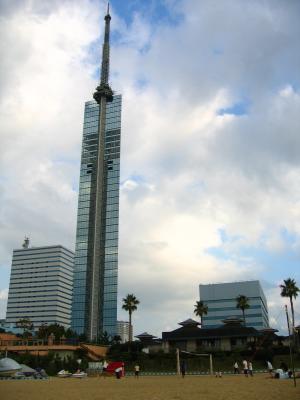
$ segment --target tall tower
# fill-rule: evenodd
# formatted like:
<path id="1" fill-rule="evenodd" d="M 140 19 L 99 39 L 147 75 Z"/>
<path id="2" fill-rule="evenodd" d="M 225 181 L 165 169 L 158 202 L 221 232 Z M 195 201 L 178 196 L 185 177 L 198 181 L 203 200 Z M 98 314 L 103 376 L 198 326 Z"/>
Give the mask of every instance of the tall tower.
<path id="1" fill-rule="evenodd" d="M 105 28 L 100 83 L 93 96 L 95 100 L 86 102 L 85 107 L 82 148 L 77 225 L 72 314 L 72 329 L 81 334 L 85 333 L 89 340 L 96 340 L 100 334 L 106 332 L 110 335 L 116 335 L 117 311 L 118 240 L 119 188 L 120 156 L 121 96 L 113 94 L 108 82 L 109 78 L 109 55 L 110 21 L 109 6 L 105 18 Z"/>

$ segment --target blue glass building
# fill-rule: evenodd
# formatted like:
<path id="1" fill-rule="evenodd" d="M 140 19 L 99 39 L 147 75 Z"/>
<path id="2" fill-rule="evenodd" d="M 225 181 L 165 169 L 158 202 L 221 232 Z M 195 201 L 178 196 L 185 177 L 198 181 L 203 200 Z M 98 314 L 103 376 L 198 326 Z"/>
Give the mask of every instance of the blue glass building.
<path id="1" fill-rule="evenodd" d="M 119 193 L 120 159 L 121 95 L 114 95 L 108 84 L 109 68 L 109 40 L 110 19 L 109 11 L 105 17 L 105 34 L 100 85 L 98 86 L 94 95 L 95 100 L 86 102 L 85 107 L 80 177 L 74 273 L 74 283 L 72 313 L 72 329 L 79 334 L 86 334 L 89 340 L 96 340 L 102 333 L 106 332 L 110 335 L 116 335 L 117 313 L 118 246 Z"/>
<path id="2" fill-rule="evenodd" d="M 245 310 L 245 321 L 247 327 L 253 327 L 257 329 L 269 328 L 269 322 L 267 301 L 259 281 L 254 281 L 235 282 L 212 284 L 200 284 L 199 288 L 200 294 L 200 300 L 204 302 L 208 307 L 208 313 L 202 316 L 203 328 L 217 328 L 223 325 L 223 321 L 232 317 L 242 318 L 243 316 L 241 310 L 237 308 L 237 297 L 242 294 L 248 298 L 249 308 Z"/>

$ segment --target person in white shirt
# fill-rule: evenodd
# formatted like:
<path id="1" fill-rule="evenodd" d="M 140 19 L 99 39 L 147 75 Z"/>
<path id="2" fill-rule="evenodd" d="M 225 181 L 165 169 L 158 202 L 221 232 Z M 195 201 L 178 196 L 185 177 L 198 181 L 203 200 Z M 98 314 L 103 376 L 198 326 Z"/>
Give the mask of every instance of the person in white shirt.
<path id="1" fill-rule="evenodd" d="M 115 369 L 115 375 L 117 379 L 120 379 L 122 375 L 122 367 L 119 367 Z"/>
<path id="2" fill-rule="evenodd" d="M 243 363 L 243 368 L 245 377 L 248 377 L 248 364 L 247 360 L 243 360 L 242 365 Z"/>
<path id="3" fill-rule="evenodd" d="M 234 374 L 239 374 L 239 366 L 237 360 L 234 364 Z"/>
<path id="4" fill-rule="evenodd" d="M 139 377 L 140 367 L 137 363 L 134 367 L 135 377 L 136 378 L 138 378 Z"/>
<path id="5" fill-rule="evenodd" d="M 270 361 L 267 361 L 267 368 L 269 373 L 271 377 L 273 376 L 272 371 L 273 373 L 273 367 Z"/>
<path id="6" fill-rule="evenodd" d="M 248 371 L 250 376 L 253 377 L 253 366 L 251 361 L 249 361 L 248 366 Z"/>

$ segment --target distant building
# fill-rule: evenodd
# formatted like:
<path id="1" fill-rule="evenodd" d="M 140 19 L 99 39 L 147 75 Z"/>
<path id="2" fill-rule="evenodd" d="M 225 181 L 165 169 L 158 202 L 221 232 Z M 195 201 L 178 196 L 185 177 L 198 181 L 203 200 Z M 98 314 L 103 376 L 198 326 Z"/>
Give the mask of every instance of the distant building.
<path id="1" fill-rule="evenodd" d="M 157 337 L 147 332 L 144 332 L 140 334 L 135 336 L 135 338 L 139 339 L 142 345 L 143 346 L 142 351 L 148 354 L 150 353 L 154 353 L 159 351 L 162 350 L 162 340 L 157 338 Z"/>
<path id="2" fill-rule="evenodd" d="M 33 356 L 45 356 L 50 353 L 58 357 L 63 360 L 67 357 L 78 357 L 78 352 L 83 350 L 86 354 L 89 360 L 97 362 L 105 358 L 108 350 L 107 346 L 92 345 L 83 343 L 78 343 L 73 340 L 69 340 L 64 337 L 57 341 L 53 340 L 55 339 L 54 334 L 49 335 L 48 339 L 21 339 L 14 334 L 0 333 L 0 353 L 8 351 L 9 353 L 16 354 L 29 354 Z"/>
<path id="3" fill-rule="evenodd" d="M 74 253 L 59 244 L 54 246 L 36 247 L 24 247 L 13 251 L 12 264 L 5 325 L 12 327 L 16 326 L 17 321 L 24 318 L 29 318 L 34 325 L 35 331 L 42 324 L 49 324 L 57 323 L 67 328 L 70 328 L 71 316 Z"/>
<path id="4" fill-rule="evenodd" d="M 251 347 L 255 348 L 259 344 L 260 340 L 263 336 L 261 332 L 252 327 L 247 327 L 243 326 L 242 320 L 238 318 L 229 318 L 224 320 L 221 326 L 217 328 L 199 328 L 200 324 L 196 321 L 189 319 L 180 323 L 181 327 L 170 332 L 162 332 L 162 349 L 167 353 L 175 349 L 179 349 L 183 351 L 189 351 L 193 352 L 198 351 L 209 351 L 213 350 L 230 351 L 237 349 L 239 350 Z"/>
<path id="5" fill-rule="evenodd" d="M 129 322 L 125 321 L 117 321 L 117 335 L 121 337 L 121 342 L 124 343 L 128 342 L 129 340 Z"/>
<path id="6" fill-rule="evenodd" d="M 240 318 L 242 317 L 242 311 L 236 307 L 236 298 L 240 295 L 245 295 L 249 300 L 250 308 L 245 310 L 246 326 L 258 329 L 263 329 L 269 327 L 269 322 L 267 302 L 259 281 L 251 281 L 211 284 L 200 284 L 199 288 L 200 292 L 200 301 L 203 301 L 208 307 L 208 313 L 202 319 L 204 328 L 216 328 L 223 325 L 222 321 L 233 316 Z"/>

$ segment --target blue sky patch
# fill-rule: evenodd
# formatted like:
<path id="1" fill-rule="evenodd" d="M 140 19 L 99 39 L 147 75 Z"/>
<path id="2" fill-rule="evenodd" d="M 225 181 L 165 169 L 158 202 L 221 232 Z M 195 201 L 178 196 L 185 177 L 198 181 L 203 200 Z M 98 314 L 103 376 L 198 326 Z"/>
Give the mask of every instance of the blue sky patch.
<path id="1" fill-rule="evenodd" d="M 249 105 L 250 105 L 249 101 L 245 100 L 245 101 L 238 102 L 229 107 L 225 108 L 219 109 L 217 113 L 219 115 L 223 115 L 227 114 L 240 116 L 242 115 L 246 115 L 248 112 Z"/>
<path id="2" fill-rule="evenodd" d="M 243 265 L 243 260 L 248 260 L 247 263 L 252 262 L 261 269 L 260 274 L 257 278 L 261 280 L 270 281 L 270 277 L 272 277 L 272 281 L 281 281 L 289 277 L 299 281 L 300 277 L 300 274 L 298 266 L 299 262 L 299 257 L 297 251 L 293 246 L 298 242 L 298 236 L 284 228 L 280 230 L 279 234 L 285 245 L 282 251 L 274 251 L 268 250 L 265 246 L 265 242 L 269 237 L 262 235 L 260 243 L 256 246 L 245 246 L 241 244 L 241 246 L 236 245 L 232 254 L 226 249 L 226 244 L 235 242 L 241 239 L 243 237 L 237 235 L 232 237 L 227 233 L 225 229 L 221 228 L 218 232 L 222 243 L 220 246 L 206 249 L 206 253 L 211 255 L 221 261 L 238 261 L 238 265 Z"/>
<path id="3" fill-rule="evenodd" d="M 176 11 L 176 4 L 180 4 L 181 0 L 174 1 L 172 2 L 173 6 L 171 8 L 167 1 L 163 0 L 133 0 L 129 1 L 119 0 L 111 0 L 110 2 L 111 6 L 115 12 L 123 18 L 128 25 L 132 23 L 134 14 L 137 13 L 141 14 L 144 18 L 152 24 L 160 24 L 162 23 L 174 26 L 178 25 L 183 19 L 183 16 Z"/>

